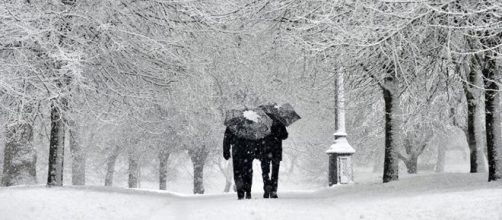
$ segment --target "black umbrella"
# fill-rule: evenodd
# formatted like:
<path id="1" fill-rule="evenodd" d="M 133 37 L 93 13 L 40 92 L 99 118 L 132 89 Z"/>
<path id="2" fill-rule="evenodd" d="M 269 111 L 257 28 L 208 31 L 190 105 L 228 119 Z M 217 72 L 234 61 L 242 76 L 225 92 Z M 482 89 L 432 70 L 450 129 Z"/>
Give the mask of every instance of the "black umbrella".
<path id="1" fill-rule="evenodd" d="M 270 104 L 269 104 L 258 106 L 265 112 L 274 119 L 277 120 L 286 126 L 290 126 L 293 123 L 301 118 L 295 111 L 293 107 L 288 103 L 286 103 L 280 106 L 274 103 Z"/>
<path id="2" fill-rule="evenodd" d="M 224 124 L 229 128 L 231 132 L 240 137 L 253 140 L 257 140 L 262 138 L 266 136 L 271 133 L 272 119 L 261 109 L 244 109 L 240 110 L 234 109 L 227 111 L 225 120 Z"/>

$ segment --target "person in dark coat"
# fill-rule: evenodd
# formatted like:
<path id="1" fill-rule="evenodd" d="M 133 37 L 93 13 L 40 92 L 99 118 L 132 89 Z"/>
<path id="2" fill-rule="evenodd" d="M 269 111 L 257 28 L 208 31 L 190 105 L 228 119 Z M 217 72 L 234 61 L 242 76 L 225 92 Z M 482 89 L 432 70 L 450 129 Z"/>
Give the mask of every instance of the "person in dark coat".
<path id="1" fill-rule="evenodd" d="M 261 140 L 260 144 L 257 148 L 257 157 L 261 163 L 262 175 L 264 186 L 264 198 L 278 198 L 277 193 L 279 175 L 279 171 L 280 163 L 282 160 L 282 141 L 288 138 L 288 133 L 284 125 L 279 121 L 273 118 L 273 123 L 271 129 L 271 133 Z"/>
<path id="2" fill-rule="evenodd" d="M 232 133 L 228 127 L 227 128 L 224 135 L 223 146 L 223 155 L 226 161 L 231 157 L 232 157 L 233 164 L 234 180 L 237 192 L 238 199 L 243 199 L 244 197 L 247 199 L 251 199 L 251 191 L 253 172 L 253 161 L 255 157 L 256 145 L 256 141 L 243 138 L 239 137 Z M 231 154 L 229 153 L 231 148 Z"/>

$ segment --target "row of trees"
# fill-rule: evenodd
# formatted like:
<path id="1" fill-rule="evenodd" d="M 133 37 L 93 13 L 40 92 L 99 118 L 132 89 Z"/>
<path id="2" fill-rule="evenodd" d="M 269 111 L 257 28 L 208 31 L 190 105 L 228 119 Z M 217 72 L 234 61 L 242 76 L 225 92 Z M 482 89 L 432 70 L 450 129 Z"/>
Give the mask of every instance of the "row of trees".
<path id="1" fill-rule="evenodd" d="M 244 17 L 251 21 L 267 24 L 278 33 L 283 41 L 296 45 L 333 65 L 332 73 L 343 67 L 348 73 L 349 90 L 356 90 L 353 97 L 381 90 L 382 94 L 385 119 L 382 124 L 385 148 L 383 182 L 398 180 L 398 162 L 402 160 L 411 174 L 416 172 L 418 158 L 438 136 L 443 136 L 457 127 L 465 132 L 470 151 L 470 172 L 484 171 L 485 148 L 488 161 L 489 181 L 501 179 L 501 156 L 500 107 L 499 94 L 500 72 L 501 20 L 502 6 L 496 1 L 441 0 L 437 1 L 314 1 L 291 0 L 287 1 L 254 1 L 226 14 L 229 18 Z M 440 147 L 439 157 L 444 157 L 444 147 Z M 359 135 L 354 142 L 359 143 Z"/>
<path id="2" fill-rule="evenodd" d="M 236 107 L 248 107 L 272 101 L 285 102 L 292 98 L 284 92 L 300 97 L 295 87 L 298 81 L 311 78 L 298 70 L 301 64 L 296 60 L 302 51 L 295 47 L 281 47 L 275 32 L 264 32 L 258 35 L 246 34 L 247 22 L 236 22 L 219 19 L 215 15 L 233 6 L 225 5 L 206 5 L 196 2 L 154 2 L 120 1 L 94 2 L 78 1 L 26 2 L 8 1 L 2 4 L 1 42 L 0 85 L 2 128 L 2 139 L 5 140 L 2 182 L 5 186 L 35 183 L 42 167 L 47 166 L 47 186 L 59 186 L 63 185 L 64 163 L 71 163 L 71 182 L 75 185 L 84 185 L 90 174 L 103 173 L 104 185 L 113 185 L 117 162 L 122 157 L 127 157 L 128 187 L 139 187 L 142 166 L 155 161 L 161 190 L 167 188 L 170 155 L 186 152 L 192 160 L 194 181 L 194 193 L 204 193 L 203 179 L 204 167 L 207 163 L 218 164 L 223 127 L 221 122 L 226 110 Z M 69 147 L 70 161 L 65 161 L 65 146 Z M 223 173 L 232 168 L 222 166 Z M 241 28 L 238 32 L 232 31 L 233 27 Z M 300 92 L 309 91 L 308 86 Z"/>
<path id="3" fill-rule="evenodd" d="M 264 3 L 264 12 L 258 16 L 265 16 L 284 25 L 289 37 L 303 43 L 311 50 L 336 56 L 330 61 L 346 68 L 359 87 L 369 85 L 379 88 L 383 93 L 385 120 L 385 157 L 383 182 L 398 180 L 398 160 L 402 159 L 410 172 L 416 172 L 417 157 L 422 153 L 434 134 L 438 135 L 452 126 L 459 126 L 465 131 L 471 154 L 471 172 L 483 171 L 483 153 L 485 138 L 488 161 L 489 181 L 499 180 L 502 176 L 500 103 L 499 97 L 500 67 L 499 58 L 502 28 L 500 24 L 502 8 L 498 1 L 456 1 L 406 1 L 402 2 L 386 1 L 365 2 L 359 1 L 277 1 Z M 457 111 L 459 99 L 468 106 L 465 123 L 459 123 L 459 119 L 463 115 Z M 463 92 L 466 98 L 459 98 Z M 481 134 L 486 130 L 486 138 Z"/>
<path id="4" fill-rule="evenodd" d="M 47 156 L 48 176 L 47 185 L 63 185 L 63 162 L 65 141 L 70 148 L 73 185 L 84 184 L 90 167 L 104 171 L 104 185 L 112 185 L 118 157 L 127 155 L 129 187 L 138 187 L 144 161 L 157 162 L 159 188 L 166 190 L 170 156 L 185 151 L 193 163 L 194 193 L 204 193 L 203 177 L 205 164 L 219 164 L 224 173 L 229 169 L 219 163 L 220 147 L 223 130 L 222 121 L 226 110 L 237 107 L 248 107 L 272 101 L 292 103 L 304 118 L 292 128 L 285 152 L 291 160 L 291 171 L 295 166 L 302 167 L 298 171 L 325 180 L 325 148 L 330 144 L 333 127 L 333 94 L 337 70 L 344 69 L 347 95 L 347 117 L 349 140 L 358 150 L 357 163 L 367 165 L 375 161 L 383 161 L 383 182 L 398 180 L 398 162 L 403 161 L 409 173 L 417 173 L 419 156 L 432 150 L 432 145 L 439 145 L 436 152 L 441 162 L 446 144 L 440 142 L 457 127 L 465 132 L 470 150 L 470 172 L 484 171 L 485 152 L 488 160 L 489 180 L 498 180 L 502 175 L 499 84 L 500 66 L 499 58 L 501 6 L 494 0 L 475 2 L 465 0 L 408 2 L 314 1 L 295 0 L 279 1 L 218 1 L 211 3 L 199 1 L 115 1 L 96 2 L 63 0 L 40 3 L 29 1 L 5 1 L 0 8 L 0 85 L 0 114 L 3 132 L 0 137 L 5 141 L 2 183 L 6 186 L 37 182 L 37 164 L 45 164 L 36 157 Z M 386 149 L 381 160 L 378 156 L 383 145 Z"/>
<path id="5" fill-rule="evenodd" d="M 131 187 L 136 186 L 137 159 L 146 148 L 165 144 L 166 140 L 158 140 L 174 129 L 166 124 L 166 111 L 171 105 L 169 95 L 173 81 L 181 80 L 187 72 L 190 47 L 184 39 L 198 29 L 197 18 L 189 14 L 189 5 L 180 3 L 121 1 L 96 2 L 63 0 L 50 2 L 12 1 L 3 2 L 0 10 L 2 35 L 0 40 L 1 68 L 0 95 L 2 102 L 1 114 L 6 129 L 4 154 L 3 185 L 10 185 L 34 182 L 36 177 L 36 158 L 33 137 L 36 132 L 48 139 L 49 150 L 48 157 L 49 164 L 47 184 L 51 186 L 63 184 L 63 165 L 65 141 L 69 141 L 72 164 L 72 184 L 85 184 L 86 151 L 93 145 L 107 145 L 104 149 L 112 148 L 109 158 L 109 173 L 113 173 L 113 160 L 119 152 L 126 152 L 130 155 Z M 167 161 L 166 150 L 156 148 Z M 127 128 L 137 131 L 134 136 L 123 130 Z M 120 140 L 117 135 L 130 136 Z M 105 182 L 111 182 L 111 176 Z"/>

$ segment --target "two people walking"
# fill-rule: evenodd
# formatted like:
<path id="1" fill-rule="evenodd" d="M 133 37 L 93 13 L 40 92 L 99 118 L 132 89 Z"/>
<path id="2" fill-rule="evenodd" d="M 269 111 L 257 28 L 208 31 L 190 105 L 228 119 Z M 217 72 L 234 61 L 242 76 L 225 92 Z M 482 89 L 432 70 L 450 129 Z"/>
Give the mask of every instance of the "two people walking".
<path id="1" fill-rule="evenodd" d="M 252 164 L 255 158 L 260 160 L 261 164 L 263 182 L 264 198 L 278 198 L 277 191 L 278 185 L 280 161 L 282 160 L 282 141 L 288 138 L 288 134 L 285 125 L 276 119 L 272 118 L 273 120 L 270 134 L 261 139 L 254 140 L 236 136 L 228 127 L 225 132 L 223 143 L 223 155 L 226 160 L 232 158 L 233 164 L 234 178 L 238 199 L 251 199 L 251 191 L 253 172 Z M 250 120 L 244 123 L 252 123 Z"/>

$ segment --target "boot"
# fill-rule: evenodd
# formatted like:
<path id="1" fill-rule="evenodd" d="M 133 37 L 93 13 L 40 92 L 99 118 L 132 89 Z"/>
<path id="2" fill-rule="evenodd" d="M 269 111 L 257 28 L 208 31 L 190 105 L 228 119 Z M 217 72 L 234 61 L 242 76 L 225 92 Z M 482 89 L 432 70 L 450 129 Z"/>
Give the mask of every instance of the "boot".
<path id="1" fill-rule="evenodd" d="M 270 193 L 268 192 L 264 192 L 263 197 L 264 198 L 269 198 L 270 197 Z"/>
<path id="2" fill-rule="evenodd" d="M 238 200 L 240 200 L 244 199 L 244 192 L 239 191 L 237 192 Z"/>
<path id="3" fill-rule="evenodd" d="M 251 192 L 246 192 L 246 194 L 245 198 L 247 199 L 251 199 Z"/>
<path id="4" fill-rule="evenodd" d="M 264 188 L 264 193 L 263 197 L 265 198 L 269 198 L 270 197 L 270 193 L 272 190 L 272 186 L 271 186 L 267 184 Z"/>
<path id="5" fill-rule="evenodd" d="M 271 192 L 270 193 L 270 198 L 277 199 L 278 197 L 277 192 L 273 191 Z"/>

